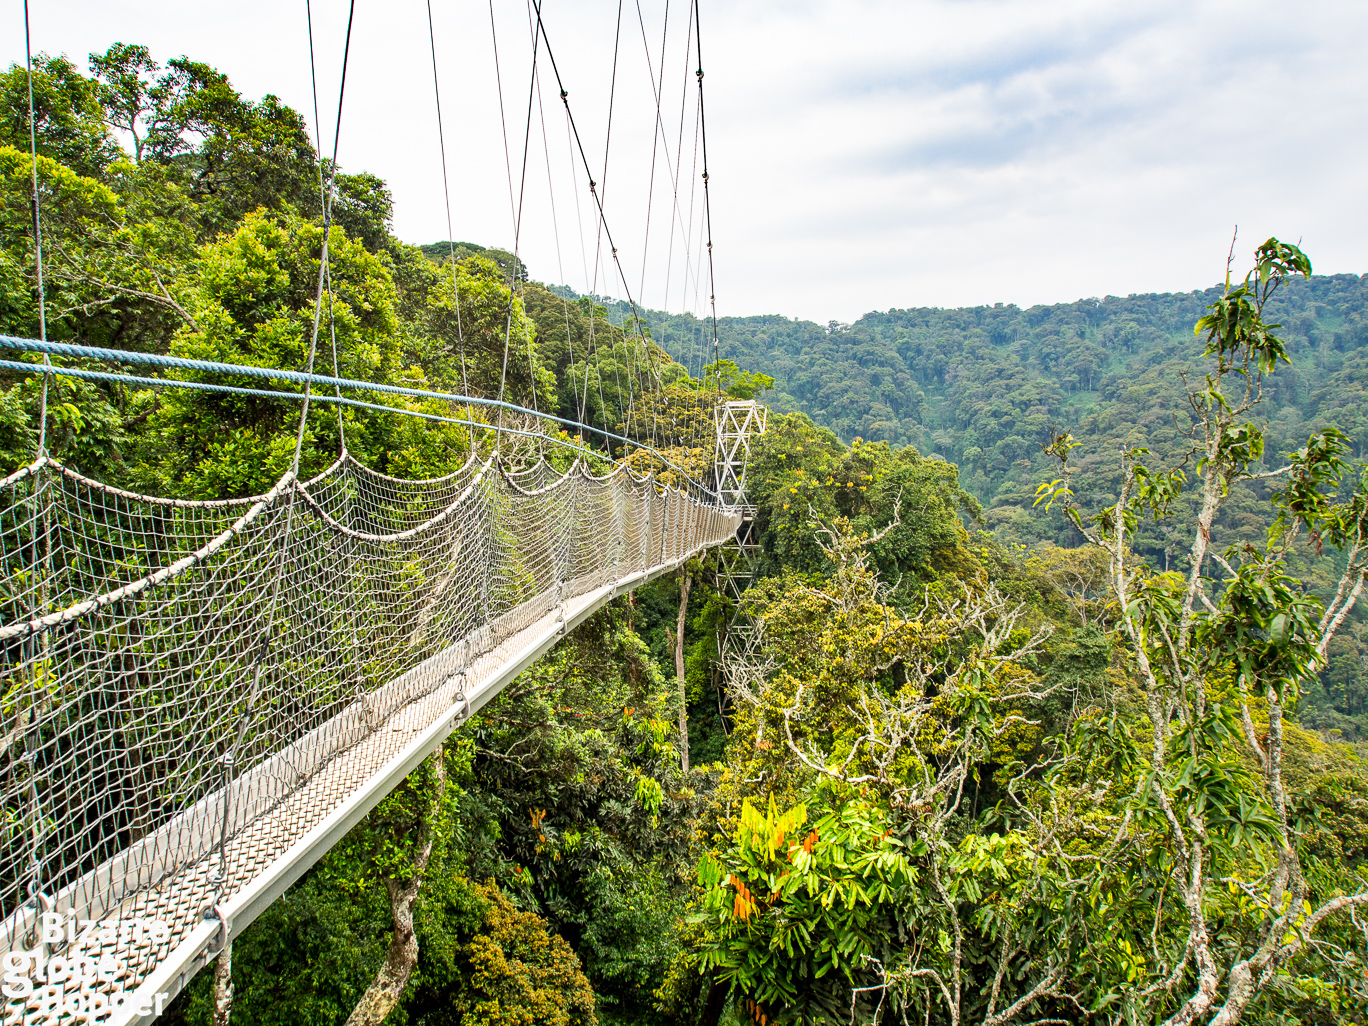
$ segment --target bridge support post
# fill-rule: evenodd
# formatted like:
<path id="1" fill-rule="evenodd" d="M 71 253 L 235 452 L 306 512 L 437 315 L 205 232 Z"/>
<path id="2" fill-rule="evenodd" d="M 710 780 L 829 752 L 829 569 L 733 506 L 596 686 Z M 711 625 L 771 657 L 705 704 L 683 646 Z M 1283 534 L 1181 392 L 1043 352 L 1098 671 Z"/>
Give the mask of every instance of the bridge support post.
<path id="1" fill-rule="evenodd" d="M 746 476 L 752 441 L 766 431 L 768 408 L 753 400 L 724 402 L 714 409 L 716 436 L 714 471 L 721 504 L 739 509 L 743 518 L 733 541 L 718 549 L 717 591 L 733 604 L 734 612 L 718 642 L 719 660 L 725 665 L 730 658 L 749 655 L 759 642 L 759 628 L 750 618 L 735 610 L 741 596 L 754 580 L 760 548 L 755 523 L 756 508 L 746 495 Z"/>

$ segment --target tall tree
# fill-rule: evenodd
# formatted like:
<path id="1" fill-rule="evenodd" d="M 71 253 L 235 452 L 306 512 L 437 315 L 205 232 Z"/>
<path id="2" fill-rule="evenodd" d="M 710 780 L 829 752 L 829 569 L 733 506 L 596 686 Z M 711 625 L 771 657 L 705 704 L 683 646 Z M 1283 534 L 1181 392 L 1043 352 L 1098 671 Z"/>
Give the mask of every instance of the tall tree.
<path id="1" fill-rule="evenodd" d="M 679 702 L 679 738 L 682 770 L 687 774 L 689 770 L 689 737 L 685 656 L 685 635 L 689 598 L 693 582 L 693 574 L 687 565 L 678 571 L 679 591 L 679 603 L 675 629 L 673 635 L 674 660 Z"/>
<path id="2" fill-rule="evenodd" d="M 39 154 L 62 164 L 83 177 L 99 177 L 122 153 L 106 125 L 106 117 L 95 83 L 86 77 L 64 56 L 52 57 L 39 53 L 33 60 L 34 133 Z M 8 145 L 27 153 L 31 147 L 28 100 L 29 77 L 25 67 L 15 64 L 0 75 L 0 145 Z"/>
<path id="3" fill-rule="evenodd" d="M 441 747 L 425 765 L 427 772 L 417 775 L 384 801 L 366 821 L 370 851 L 366 853 L 379 875 L 388 896 L 393 928 L 387 954 L 376 976 L 346 1020 L 346 1026 L 379 1026 L 399 1002 L 419 961 L 419 944 L 414 918 L 415 905 L 436 846 L 449 840 L 446 752 Z"/>
<path id="4" fill-rule="evenodd" d="M 139 166 L 153 165 L 182 187 L 197 205 L 202 233 L 209 238 L 261 206 L 278 210 L 287 205 L 306 212 L 317 211 L 321 203 L 317 159 L 302 117 L 270 94 L 257 102 L 246 100 L 232 86 L 225 74 L 206 64 L 180 56 L 161 66 L 144 46 L 116 43 L 104 54 L 91 54 L 90 63 L 110 126 L 129 135 Z"/>

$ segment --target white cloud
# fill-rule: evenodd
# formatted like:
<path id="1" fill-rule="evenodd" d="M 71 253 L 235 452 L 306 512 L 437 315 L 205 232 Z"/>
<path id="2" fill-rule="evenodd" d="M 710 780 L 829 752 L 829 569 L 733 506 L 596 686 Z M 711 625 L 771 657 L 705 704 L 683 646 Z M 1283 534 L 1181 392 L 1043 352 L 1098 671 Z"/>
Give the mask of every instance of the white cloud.
<path id="1" fill-rule="evenodd" d="M 1271 234 L 1302 239 L 1320 271 L 1368 271 L 1362 67 L 1368 66 L 1368 8 L 1345 2 L 1292 6 L 1262 0 L 1135 4 L 1065 0 L 747 3 L 702 4 L 718 303 L 723 313 L 778 312 L 826 321 L 893 306 L 1055 302 L 1091 295 L 1195 288 L 1218 278 L 1233 223 L 1249 246 Z M 415 243 L 445 236 L 425 7 L 359 2 L 340 154 L 345 168 L 380 173 L 395 189 L 397 233 Z M 202 8 L 156 0 L 119 4 L 50 0 L 34 7 L 35 46 L 78 59 L 117 40 L 146 42 L 161 58 L 184 53 L 220 66 L 248 96 L 274 91 L 302 112 L 311 109 L 302 5 L 249 2 Z M 486 5 L 435 6 L 458 238 L 511 246 L 513 229 Z M 658 148 L 646 275 L 642 268 L 654 110 L 635 2 L 625 0 L 619 48 L 606 209 L 630 287 L 652 307 L 664 303 L 670 173 Z M 543 93 L 558 219 L 553 225 L 535 108 L 521 245 L 535 275 L 584 287 L 593 273 L 593 214 L 583 172 L 571 167 L 565 124 L 543 51 Z M 601 169 L 617 5 L 616 0 L 545 0 L 545 20 L 591 163 Z M 530 37 L 525 7 L 497 0 L 499 56 L 515 188 L 525 125 Z M 686 0 L 672 0 L 663 115 L 672 158 L 679 141 L 680 100 L 684 99 L 681 216 L 687 216 L 694 140 L 692 65 L 681 50 Z M 331 123 L 346 5 L 315 3 L 325 123 Z M 642 1 L 650 59 L 658 70 L 663 0 Z M 683 252 L 677 223 L 669 305 L 681 301 Z M 6 31 L 0 58 L 22 59 L 22 34 Z M 699 195 L 694 196 L 691 260 L 698 262 Z M 690 303 L 706 304 L 706 284 L 689 289 Z"/>

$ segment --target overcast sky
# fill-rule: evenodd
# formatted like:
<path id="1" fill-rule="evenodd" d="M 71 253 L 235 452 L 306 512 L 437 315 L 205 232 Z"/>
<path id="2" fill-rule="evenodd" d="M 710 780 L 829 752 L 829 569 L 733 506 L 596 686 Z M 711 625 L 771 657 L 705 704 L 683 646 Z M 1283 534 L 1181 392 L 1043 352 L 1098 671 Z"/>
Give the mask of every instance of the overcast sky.
<path id="1" fill-rule="evenodd" d="M 723 314 L 778 313 L 827 322 L 891 307 L 1009 302 L 1027 305 L 1134 292 L 1188 290 L 1218 281 L 1235 223 L 1242 255 L 1270 234 L 1303 242 L 1319 272 L 1368 272 L 1368 135 L 1364 114 L 1368 61 L 1368 3 L 1251 0 L 924 2 L 701 0 L 717 303 Z M 542 45 L 539 94 L 530 90 L 531 38 L 526 0 L 498 0 L 481 2 L 433 0 L 455 238 L 512 248 L 517 194 L 524 210 L 518 244 L 535 278 L 681 309 L 707 306 L 693 58 L 684 52 L 692 18 L 686 0 L 653 0 L 579 0 L 543 0 L 544 24 L 618 249 L 622 279 L 595 233 L 597 216 Z M 420 0 L 358 0 L 341 131 L 340 164 L 384 177 L 395 192 L 395 233 L 415 244 L 447 237 L 426 8 Z M 273 92 L 313 120 L 304 0 L 192 4 L 165 0 L 30 0 L 35 50 L 66 53 L 78 63 L 117 40 L 146 43 L 160 60 L 183 54 L 218 66 L 250 98 Z M 313 13 L 325 136 L 331 139 L 347 6 L 339 0 L 316 0 Z M 23 61 L 22 4 L 12 0 L 0 59 Z M 607 174 L 602 173 L 616 40 L 617 60 Z M 660 73 L 664 69 L 658 122 L 651 73 Z"/>

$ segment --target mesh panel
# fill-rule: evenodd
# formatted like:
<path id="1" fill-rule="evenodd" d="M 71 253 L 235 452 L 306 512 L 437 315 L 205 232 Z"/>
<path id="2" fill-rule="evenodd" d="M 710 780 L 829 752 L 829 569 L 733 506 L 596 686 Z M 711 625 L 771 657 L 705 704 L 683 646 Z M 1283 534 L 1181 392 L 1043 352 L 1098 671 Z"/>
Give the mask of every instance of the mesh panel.
<path id="1" fill-rule="evenodd" d="M 244 844 L 302 803 L 317 813 L 321 786 L 335 805 L 369 770 L 342 775 L 337 767 L 384 756 L 394 721 L 420 707 L 451 705 L 453 680 L 475 665 L 496 665 L 510 639 L 551 617 L 567 615 L 590 592 L 727 539 L 737 527 L 735 514 L 622 469 L 595 478 L 578 463 L 562 475 L 541 462 L 514 471 L 490 457 L 435 481 L 403 481 L 374 473 L 347 457 L 310 482 L 285 478 L 266 495 L 241 500 L 193 502 L 143 496 L 98 484 L 46 458 L 0 483 L 0 554 L 6 571 L 0 605 L 4 681 L 0 689 L 0 788 L 5 838 L 0 853 L 1 951 L 32 946 L 35 911 L 45 902 L 88 919 L 166 903 L 179 887 L 199 895 L 210 882 L 224 895 L 219 865 L 238 888 L 262 867 L 243 855 Z M 140 980 L 161 955 L 147 947 L 132 974 Z"/>

